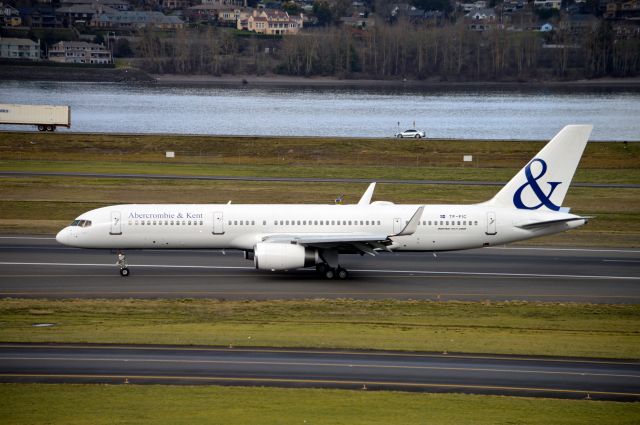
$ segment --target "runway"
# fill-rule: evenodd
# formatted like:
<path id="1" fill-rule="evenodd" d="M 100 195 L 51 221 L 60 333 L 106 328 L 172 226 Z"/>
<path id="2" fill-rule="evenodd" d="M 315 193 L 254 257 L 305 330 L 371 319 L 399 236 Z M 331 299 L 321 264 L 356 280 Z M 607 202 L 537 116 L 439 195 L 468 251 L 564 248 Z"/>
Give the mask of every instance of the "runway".
<path id="1" fill-rule="evenodd" d="M 330 178 L 308 177 L 267 177 L 245 176 L 209 176 L 150 174 L 116 173 L 93 173 L 71 172 L 44 172 L 0 171 L 0 176 L 7 177 L 74 177 L 116 179 L 144 179 L 161 180 L 165 179 L 176 180 L 232 181 L 280 182 L 334 183 L 372 183 L 373 179 L 353 178 Z M 375 179 L 376 183 L 388 184 L 435 185 L 489 186 L 502 187 L 507 182 L 484 181 L 438 180 Z M 571 186 L 578 187 L 601 188 L 640 188 L 640 184 L 604 183 L 588 183 L 574 182 Z"/>
<path id="2" fill-rule="evenodd" d="M 582 359 L 454 354 L 272 349 L 243 349 L 208 347 L 42 344 L 0 344 L 0 382 L 53 382 L 216 385 L 245 385 L 443 392 L 461 392 L 468 393 L 632 401 L 640 401 L 640 363 L 629 361 L 586 360 Z"/>
<path id="3" fill-rule="evenodd" d="M 345 281 L 323 279 L 310 270 L 273 273 L 255 270 L 252 262 L 243 259 L 241 253 L 233 251 L 201 250 L 127 251 L 131 276 L 125 279 L 119 276 L 114 253 L 103 250 L 84 250 L 61 246 L 51 237 L 37 237 L 0 235 L 0 297 L 97 298 L 176 298 L 265 299 L 342 298 L 365 299 L 418 299 L 475 301 L 482 300 L 502 301 L 507 300 L 609 303 L 640 303 L 640 250 L 502 247 L 457 252 L 439 253 L 436 258 L 430 253 L 386 253 L 375 256 L 341 256 L 341 263 L 350 270 L 351 278 Z"/>

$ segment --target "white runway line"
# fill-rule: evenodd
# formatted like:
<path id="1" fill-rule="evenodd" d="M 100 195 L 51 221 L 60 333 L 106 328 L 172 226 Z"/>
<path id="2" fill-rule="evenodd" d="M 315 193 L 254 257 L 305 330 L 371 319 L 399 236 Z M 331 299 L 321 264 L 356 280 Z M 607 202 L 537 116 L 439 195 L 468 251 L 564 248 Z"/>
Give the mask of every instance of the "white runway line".
<path id="1" fill-rule="evenodd" d="M 599 275 L 547 274 L 513 273 L 487 272 L 436 271 L 400 270 L 368 269 L 352 269 L 351 272 L 378 273 L 417 274 L 430 275 L 446 275 L 479 276 L 518 277 L 549 278 L 577 279 L 581 278 L 586 279 L 640 280 L 639 276 L 613 276 Z M 159 268 L 194 269 L 217 269 L 254 270 L 254 267 L 231 266 L 177 265 L 130 264 L 129 267 Z M 45 263 L 23 262 L 0 262 L 0 265 L 44 266 L 60 266 L 83 267 L 116 267 L 116 264 L 76 263 Z"/>

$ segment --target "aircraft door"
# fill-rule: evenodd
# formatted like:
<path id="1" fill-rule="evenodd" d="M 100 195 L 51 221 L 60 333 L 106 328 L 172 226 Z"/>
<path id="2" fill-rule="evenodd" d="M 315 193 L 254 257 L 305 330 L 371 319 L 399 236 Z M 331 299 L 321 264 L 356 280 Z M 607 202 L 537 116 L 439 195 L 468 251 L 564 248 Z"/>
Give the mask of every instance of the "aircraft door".
<path id="1" fill-rule="evenodd" d="M 223 212 L 214 212 L 213 223 L 213 234 L 220 234 L 218 235 L 224 234 L 224 225 Z"/>
<path id="2" fill-rule="evenodd" d="M 400 233 L 403 229 L 404 228 L 402 218 L 394 218 L 393 227 L 393 233 L 396 234 Z"/>
<path id="3" fill-rule="evenodd" d="M 496 217 L 496 216 L 495 212 L 487 212 L 487 225 L 486 234 L 489 235 L 493 235 L 497 234 Z"/>
<path id="4" fill-rule="evenodd" d="M 121 235 L 122 233 L 121 219 L 121 215 L 120 211 L 111 211 L 111 220 L 110 235 Z"/>

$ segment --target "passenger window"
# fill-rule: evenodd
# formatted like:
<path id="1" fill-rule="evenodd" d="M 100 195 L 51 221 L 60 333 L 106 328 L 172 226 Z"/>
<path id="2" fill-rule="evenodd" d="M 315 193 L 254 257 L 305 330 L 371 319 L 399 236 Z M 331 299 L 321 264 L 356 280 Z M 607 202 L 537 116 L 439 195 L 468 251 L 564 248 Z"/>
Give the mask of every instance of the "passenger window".
<path id="1" fill-rule="evenodd" d="M 253 226 L 255 225 L 255 221 L 253 219 L 251 222 L 252 227 Z"/>
<path id="2" fill-rule="evenodd" d="M 296 224 L 299 225 L 301 224 L 301 221 L 299 220 L 298 219 Z"/>
<path id="3" fill-rule="evenodd" d="M 379 219 L 377 222 L 377 225 L 380 225 L 381 223 Z"/>
<path id="4" fill-rule="evenodd" d="M 198 223 L 201 225 L 203 225 L 203 221 L 202 220 Z"/>
<path id="5" fill-rule="evenodd" d="M 478 221 L 475 221 L 474 224 L 477 225 L 478 225 Z"/>
<path id="6" fill-rule="evenodd" d="M 139 225 L 139 221 L 137 219 L 134 223 L 134 225 Z"/>
<path id="7" fill-rule="evenodd" d="M 141 225 L 145 225 L 145 221 L 143 221 L 145 220 L 141 221 Z"/>
<path id="8" fill-rule="evenodd" d="M 460 221 L 457 221 L 457 222 L 458 227 L 461 223 Z"/>
<path id="9" fill-rule="evenodd" d="M 151 225 L 151 221 L 149 220 L 147 220 L 147 225 Z"/>
<path id="10" fill-rule="evenodd" d="M 236 220 L 234 220 L 234 225 L 238 225 L 238 221 Z"/>
<path id="11" fill-rule="evenodd" d="M 189 220 L 187 224 L 190 225 L 191 225 L 191 220 Z"/>
<path id="12" fill-rule="evenodd" d="M 263 220 L 263 226 L 266 226 L 267 222 L 266 220 Z"/>
<path id="13" fill-rule="evenodd" d="M 348 222 L 348 225 L 352 225 L 352 221 L 350 219 Z"/>
<path id="14" fill-rule="evenodd" d="M 176 225 L 180 225 L 180 221 L 178 220 L 176 220 Z"/>

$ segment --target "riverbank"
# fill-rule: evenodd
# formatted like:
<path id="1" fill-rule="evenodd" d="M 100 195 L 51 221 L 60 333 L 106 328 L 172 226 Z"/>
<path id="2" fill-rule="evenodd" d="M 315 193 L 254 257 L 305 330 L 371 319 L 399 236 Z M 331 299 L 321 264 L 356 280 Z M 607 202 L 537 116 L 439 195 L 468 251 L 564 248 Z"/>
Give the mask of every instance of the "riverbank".
<path id="1" fill-rule="evenodd" d="M 3 64 L 0 68 L 0 80 L 33 81 L 53 81 L 76 82 L 97 82 L 120 83 L 154 83 L 155 79 L 143 71 L 131 68 L 87 68 L 81 67 L 37 66 L 15 65 L 7 65 Z"/>
<path id="2" fill-rule="evenodd" d="M 623 88 L 640 88 L 640 78 L 604 78 L 588 80 L 562 81 L 537 81 L 515 82 L 483 81 L 457 82 L 433 80 L 418 80 L 398 79 L 384 80 L 362 79 L 340 79 L 332 77 L 302 77 L 279 75 L 266 75 L 262 76 L 248 75 L 227 75 L 221 76 L 199 75 L 152 74 L 157 83 L 169 85 L 238 86 L 250 85 L 263 86 L 278 86 L 341 87 L 400 87 L 423 88 L 440 88 L 445 87 L 474 88 L 478 87 L 489 88 L 517 88 L 558 87 L 581 87 L 604 88 L 610 87 Z"/>
<path id="3" fill-rule="evenodd" d="M 92 82 L 155 83 L 167 85 L 232 86 L 279 86 L 302 87 L 381 87 L 398 88 L 402 87 L 419 88 L 441 88 L 445 87 L 472 88 L 523 88 L 556 87 L 560 88 L 573 87 L 640 89 L 640 78 L 604 78 L 588 80 L 562 81 L 546 81 L 540 80 L 521 82 L 479 81 L 456 82 L 433 79 L 423 80 L 395 79 L 384 80 L 370 79 L 341 79 L 333 77 L 302 77 L 282 75 L 225 75 L 221 76 L 203 75 L 151 74 L 137 68 L 94 68 L 79 66 L 66 67 L 39 65 L 17 65 L 3 64 L 0 68 L 0 80 L 33 81 L 65 81 Z"/>

